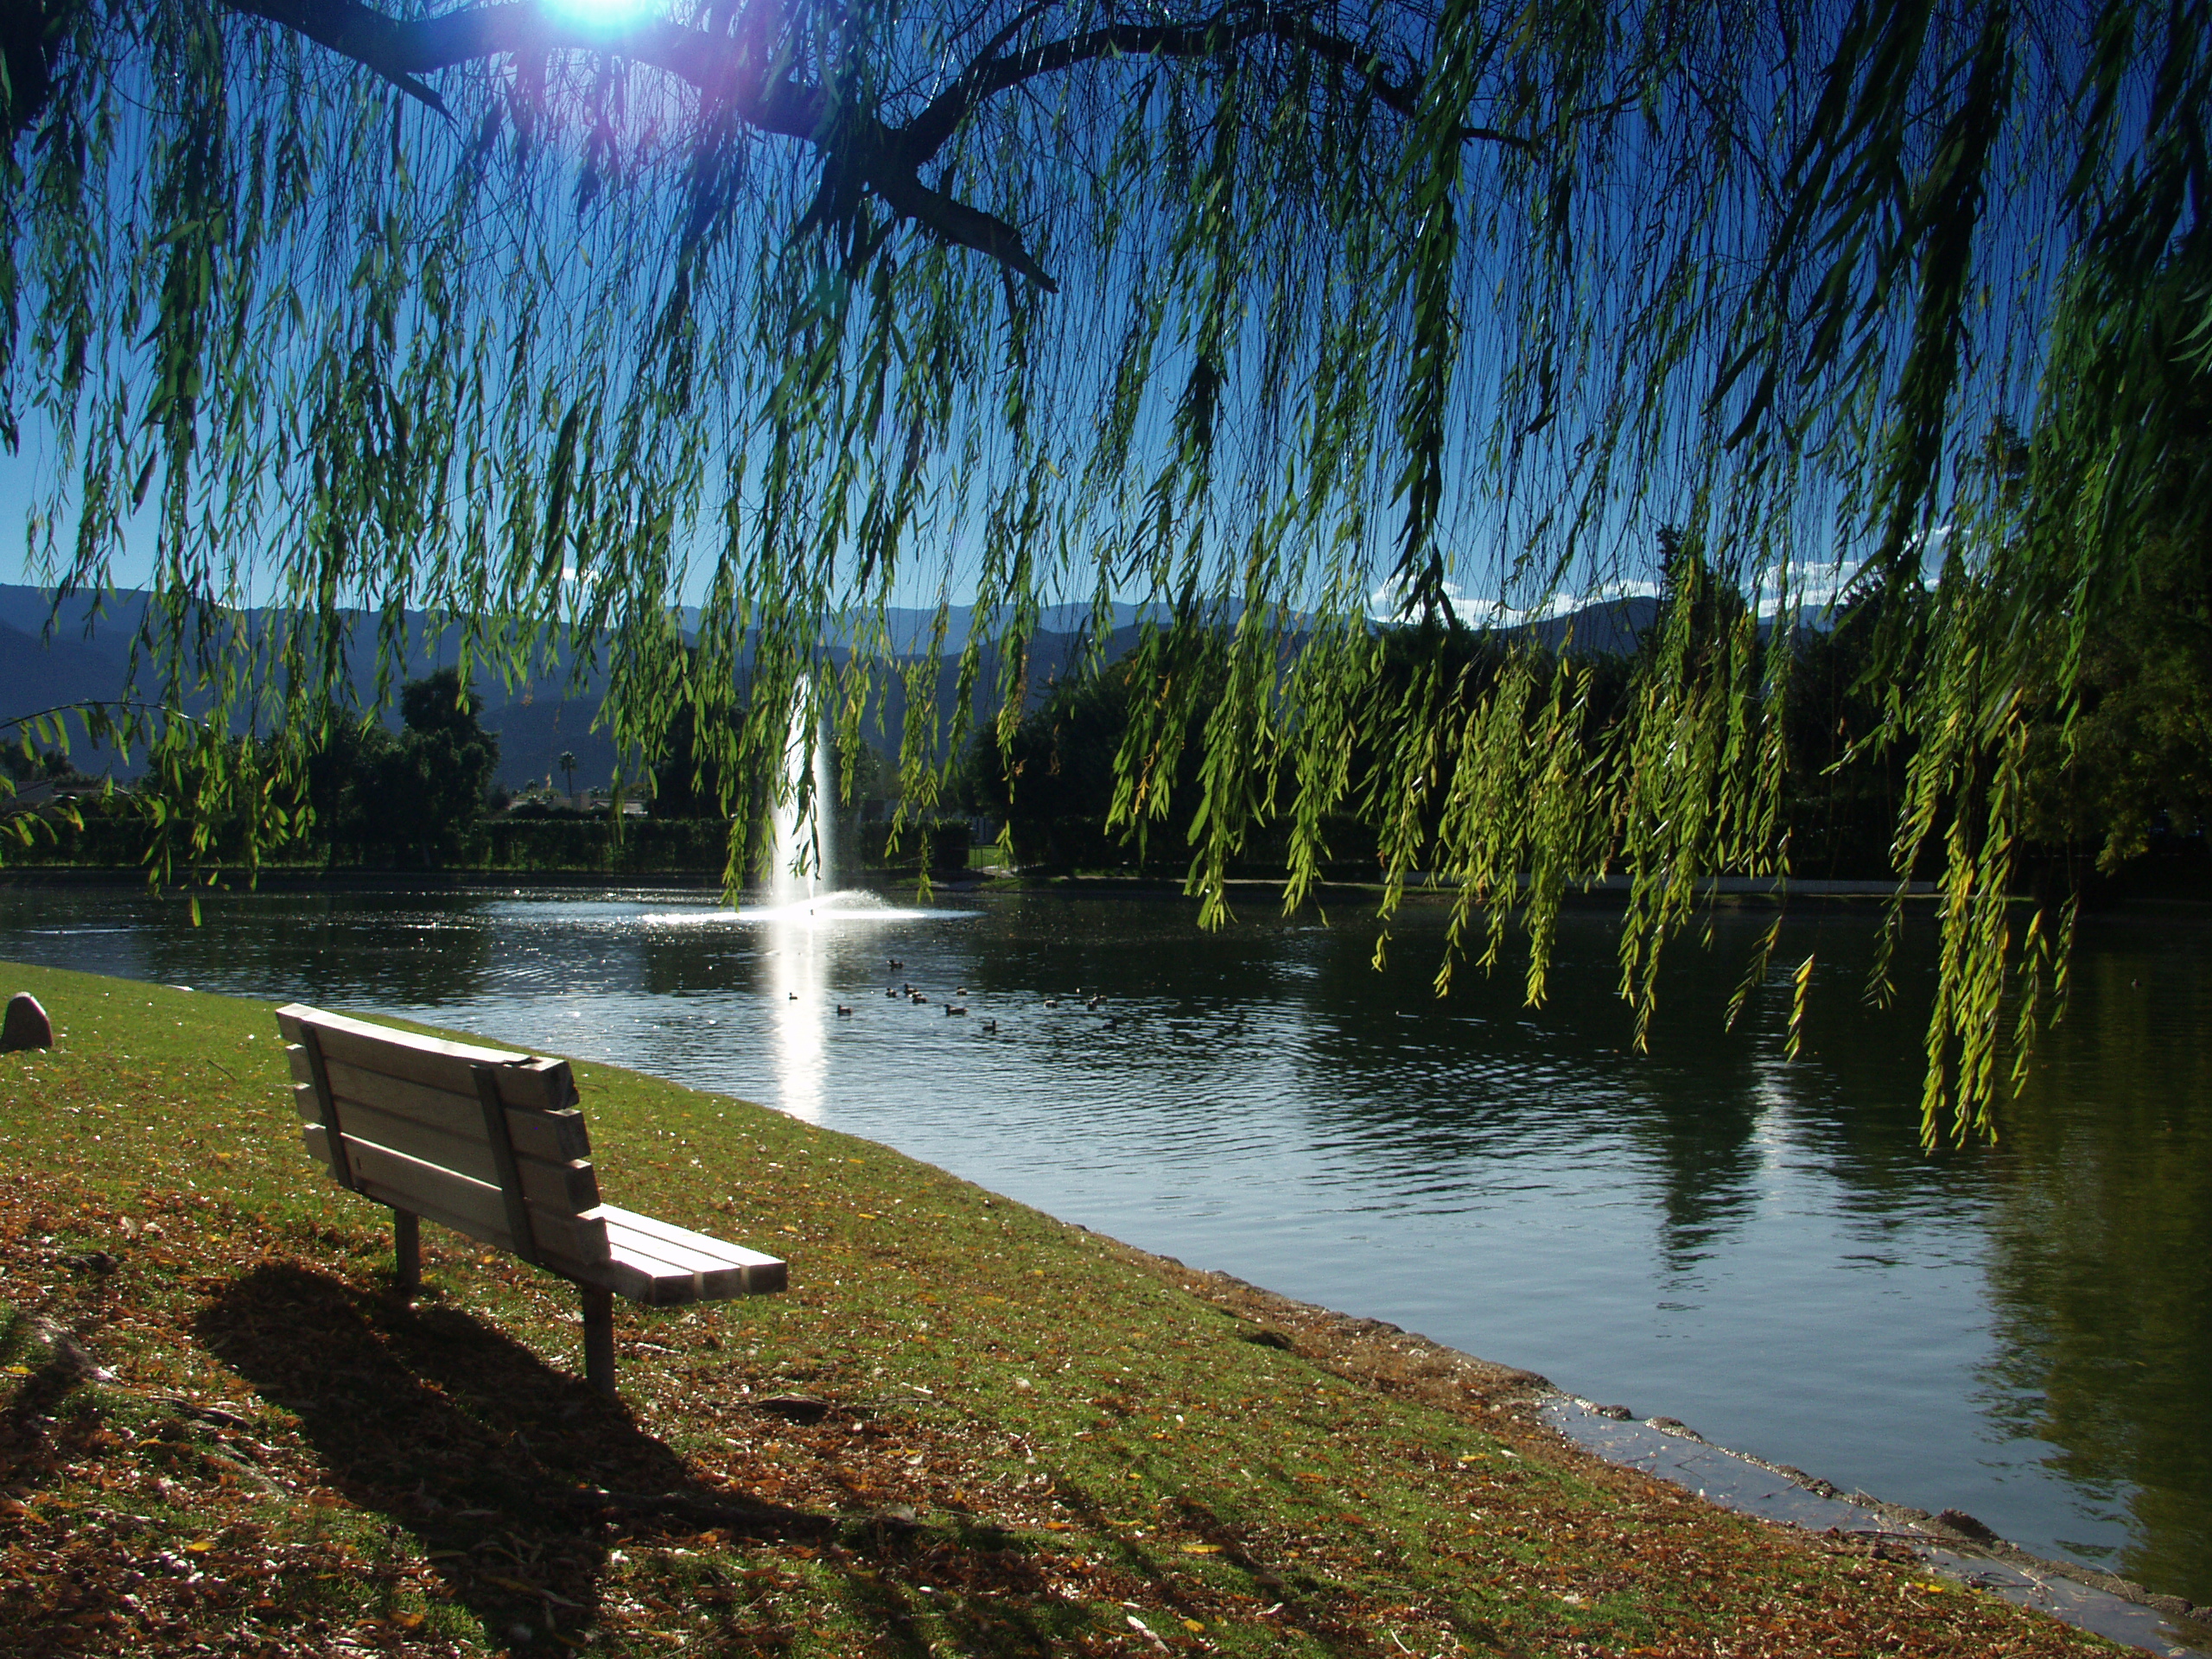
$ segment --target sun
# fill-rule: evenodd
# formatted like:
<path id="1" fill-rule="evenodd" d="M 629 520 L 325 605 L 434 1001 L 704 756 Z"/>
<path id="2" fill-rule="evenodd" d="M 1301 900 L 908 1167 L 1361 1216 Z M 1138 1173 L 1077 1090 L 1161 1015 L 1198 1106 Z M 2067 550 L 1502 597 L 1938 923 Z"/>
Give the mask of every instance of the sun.
<path id="1" fill-rule="evenodd" d="M 549 16 L 575 24 L 603 30 L 618 30 L 650 20 L 656 13 L 652 0 L 538 0 L 543 10 Z"/>

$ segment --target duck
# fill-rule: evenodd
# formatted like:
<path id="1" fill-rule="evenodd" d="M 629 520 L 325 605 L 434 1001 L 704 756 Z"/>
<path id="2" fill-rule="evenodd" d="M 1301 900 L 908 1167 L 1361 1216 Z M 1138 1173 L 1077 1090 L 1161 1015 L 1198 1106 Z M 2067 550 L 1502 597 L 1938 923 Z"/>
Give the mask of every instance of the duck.
<path id="1" fill-rule="evenodd" d="M 852 1008 L 849 1005 L 837 1004 L 836 1010 L 837 1016 L 849 1016 L 854 1013 Z"/>
<path id="2" fill-rule="evenodd" d="M 988 1034 L 995 1034 L 998 1029 L 998 1023 L 995 1019 L 982 1020 L 980 1028 L 982 1032 Z"/>
<path id="3" fill-rule="evenodd" d="M 787 992 L 787 1000 L 794 1001 L 798 1000 L 798 994 L 795 991 Z"/>
<path id="4" fill-rule="evenodd" d="M 1060 1006 L 1059 1001 L 1056 999 L 1047 998 L 1043 1004 L 1047 1009 L 1056 1009 Z"/>
<path id="5" fill-rule="evenodd" d="M 888 959 L 889 969 L 893 971 L 898 971 L 903 969 L 903 963 L 899 958 L 893 957 Z"/>
<path id="6" fill-rule="evenodd" d="M 944 1007 L 944 1012 L 947 1016 L 965 1015 L 968 1011 L 964 1006 L 957 1005 L 948 1002 Z"/>

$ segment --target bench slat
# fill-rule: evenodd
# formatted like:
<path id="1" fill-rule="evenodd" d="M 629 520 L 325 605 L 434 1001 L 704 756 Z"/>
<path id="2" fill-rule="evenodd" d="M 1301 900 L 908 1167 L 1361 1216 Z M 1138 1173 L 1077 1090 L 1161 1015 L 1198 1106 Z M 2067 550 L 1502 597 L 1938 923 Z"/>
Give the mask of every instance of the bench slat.
<path id="1" fill-rule="evenodd" d="M 693 1280 L 694 1298 L 709 1299 L 719 1294 L 741 1294 L 746 1265 L 722 1255 L 690 1251 L 625 1228 L 618 1221 L 607 1220 L 610 1253 L 615 1259 L 660 1264 L 651 1270 L 671 1278 L 680 1276 Z"/>
<path id="2" fill-rule="evenodd" d="M 620 1236 L 611 1228 L 609 1243 L 614 1268 L 632 1276 L 632 1287 L 620 1290 L 629 1300 L 652 1306 L 671 1306 L 736 1296 L 744 1293 L 743 1269 L 728 1268 L 714 1273 L 693 1272 L 639 1249 L 635 1236 Z"/>
<path id="3" fill-rule="evenodd" d="M 781 1259 L 612 1205 L 603 1205 L 600 1212 L 611 1226 L 619 1225 L 632 1232 L 713 1257 L 721 1262 L 748 1267 L 783 1266 Z"/>
<path id="4" fill-rule="evenodd" d="M 515 1249 L 502 1189 L 379 1146 L 354 1140 L 349 1133 L 346 1145 L 350 1166 L 362 1191 L 385 1203 L 458 1230 L 502 1249 Z M 595 1212 L 584 1217 L 531 1204 L 529 1210 L 533 1237 L 541 1249 L 581 1262 L 608 1260 L 606 1226 Z M 312 1123 L 302 1128 L 309 1149 L 327 1160 L 327 1131 Z"/>
<path id="5" fill-rule="evenodd" d="M 345 1138 L 374 1144 L 490 1185 L 497 1185 L 494 1159 L 482 1135 L 480 1111 L 471 1135 L 465 1122 L 455 1129 L 385 1112 L 365 1103 L 340 1095 L 339 1101 Z M 601 1203 L 594 1166 L 587 1160 L 550 1161 L 518 1153 L 516 1161 L 525 1198 L 533 1204 L 574 1215 L 593 1209 Z M 296 1085 L 296 1106 L 303 1122 L 321 1121 L 311 1087 Z"/>
<path id="6" fill-rule="evenodd" d="M 785 1288 L 787 1268 L 781 1260 L 695 1234 L 689 1235 L 709 1247 L 701 1250 L 658 1236 L 637 1224 L 648 1223 L 656 1230 L 681 1234 L 688 1231 L 607 1205 L 599 1212 L 607 1222 L 609 1249 L 614 1263 L 645 1274 L 650 1284 L 644 1290 L 625 1292 L 634 1299 L 660 1305 L 772 1292 Z"/>
<path id="7" fill-rule="evenodd" d="M 578 1096 L 568 1063 L 427 1037 L 293 1003 L 276 1011 L 280 1028 L 289 1042 L 299 1043 L 302 1029 L 311 1026 L 316 1031 L 326 1061 L 359 1067 L 474 1099 L 474 1065 L 497 1065 L 501 1098 L 508 1106 L 549 1111 L 575 1105 Z"/>
<path id="8" fill-rule="evenodd" d="M 610 1248 L 614 1253 L 614 1265 L 636 1275 L 637 1287 L 624 1293 L 629 1300 L 648 1306 L 669 1306 L 721 1299 L 741 1294 L 741 1275 L 733 1273 L 717 1276 L 687 1273 L 651 1255 L 641 1255 L 610 1239 Z"/>
<path id="9" fill-rule="evenodd" d="M 472 1075 L 466 1090 L 455 1091 L 429 1085 L 378 1069 L 333 1059 L 326 1051 L 326 1068 L 334 1094 L 342 1102 L 353 1101 L 436 1126 L 450 1133 L 470 1134 L 467 1126 L 474 1123 L 474 1137 L 482 1144 L 481 1112 Z M 508 1106 L 509 1134 L 518 1153 L 554 1162 L 590 1157 L 588 1137 L 581 1112 L 574 1105 L 556 1109 L 518 1107 L 504 1091 L 501 1098 Z"/>
<path id="10" fill-rule="evenodd" d="M 480 1108 L 473 1084 L 467 1094 L 458 1094 L 326 1057 L 326 1071 L 343 1114 L 357 1104 L 407 1118 L 485 1147 Z M 518 1154 L 558 1164 L 591 1157 L 588 1137 L 581 1111 L 573 1106 L 550 1111 L 508 1106 L 510 1136 Z M 312 1086 L 303 1049 L 296 1046 L 288 1052 L 298 1083 Z M 320 1116 L 303 1108 L 302 1116 Z"/>
<path id="11" fill-rule="evenodd" d="M 312 1084 L 295 1084 L 296 1108 L 303 1122 L 303 1139 L 309 1151 L 334 1179 L 340 1178 L 315 1102 Z"/>

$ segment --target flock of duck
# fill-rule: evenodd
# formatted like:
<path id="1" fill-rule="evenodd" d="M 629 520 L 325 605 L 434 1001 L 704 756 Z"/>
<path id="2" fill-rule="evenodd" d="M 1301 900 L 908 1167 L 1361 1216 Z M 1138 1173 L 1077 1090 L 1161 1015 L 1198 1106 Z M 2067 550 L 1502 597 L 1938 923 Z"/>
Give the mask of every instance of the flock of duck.
<path id="1" fill-rule="evenodd" d="M 934 999 L 908 980 L 886 985 L 884 994 L 887 1000 L 904 1000 L 915 1007 L 931 1006 Z M 966 1016 L 969 1011 L 965 1003 L 952 1000 L 968 995 L 966 987 L 958 987 L 939 1005 L 946 1017 Z M 1107 998 L 1096 991 L 1086 996 L 1080 986 L 1074 988 L 1073 998 L 1091 1012 L 1103 1011 Z M 999 1021 L 994 1017 L 981 1020 L 980 1030 L 986 1034 L 997 1033 Z M 835 1011 L 838 1017 L 851 1017 L 855 1011 L 851 1004 L 837 1003 Z M 1047 997 L 1042 1004 L 1047 1010 L 1058 1010 L 1062 1005 L 1061 998 Z M 900 958 L 890 957 L 887 965 L 893 974 L 903 971 L 904 964 Z M 1120 1024 L 1119 1016 L 1109 1016 L 1103 1023 L 1110 1030 Z M 798 992 L 789 993 L 791 1000 L 798 1000 Z"/>

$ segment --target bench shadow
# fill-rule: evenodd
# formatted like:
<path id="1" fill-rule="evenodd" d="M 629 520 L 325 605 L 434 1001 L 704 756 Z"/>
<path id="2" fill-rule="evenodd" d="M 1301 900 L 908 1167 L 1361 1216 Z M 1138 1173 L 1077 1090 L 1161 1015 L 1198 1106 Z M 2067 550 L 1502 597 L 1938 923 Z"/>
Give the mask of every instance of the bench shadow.
<path id="1" fill-rule="evenodd" d="M 603 1606 L 610 1554 L 619 1540 L 690 1539 L 705 1530 L 768 1546 L 802 1546 L 877 1653 L 920 1659 L 948 1641 L 955 1651 L 1043 1656 L 1083 1649 L 1096 1636 L 1090 1610 L 1054 1586 L 1030 1548 L 987 1522 L 925 1526 L 892 1516 L 781 1506 L 706 1480 L 670 1446 L 640 1429 L 626 1410 L 477 1318 L 447 1307 L 402 1300 L 295 1263 L 262 1263 L 233 1278 L 196 1317 L 194 1336 L 267 1401 L 294 1413 L 332 1491 L 414 1540 L 454 1600 L 480 1619 L 496 1646 L 517 1624 L 532 1627 L 529 1653 L 565 1651 L 595 1624 L 623 1625 L 626 1610 Z M 701 1650 L 773 1656 L 789 1651 L 798 1636 L 760 1602 L 761 1573 L 742 1570 L 686 1582 L 677 1615 Z M 1124 1562 L 1180 1610 L 1173 1577 L 1152 1562 Z"/>
<path id="2" fill-rule="evenodd" d="M 455 1310 L 404 1303 L 296 1264 L 263 1264 L 232 1281 L 196 1319 L 196 1337 L 267 1400 L 294 1413 L 336 1493 L 414 1536 L 456 1599 L 480 1618 L 496 1642 L 520 1624 L 537 1633 L 580 1631 L 598 1621 L 608 1554 L 617 1536 L 715 1528 L 768 1541 L 818 1542 L 834 1532 L 835 1517 L 766 1503 L 702 1484 L 680 1455 L 638 1427 L 626 1409 L 484 1323 Z M 785 1645 L 763 1630 L 742 1632 L 747 1651 L 774 1651 Z"/>

